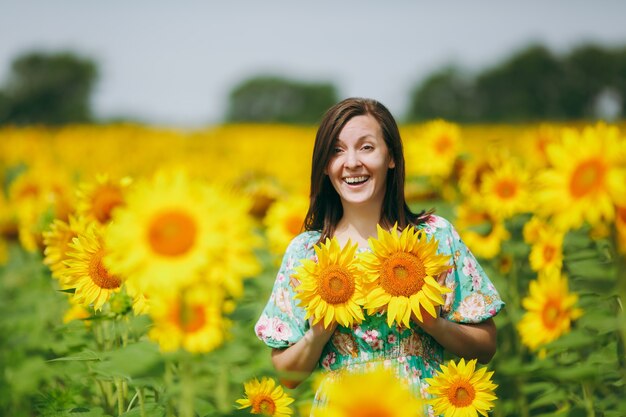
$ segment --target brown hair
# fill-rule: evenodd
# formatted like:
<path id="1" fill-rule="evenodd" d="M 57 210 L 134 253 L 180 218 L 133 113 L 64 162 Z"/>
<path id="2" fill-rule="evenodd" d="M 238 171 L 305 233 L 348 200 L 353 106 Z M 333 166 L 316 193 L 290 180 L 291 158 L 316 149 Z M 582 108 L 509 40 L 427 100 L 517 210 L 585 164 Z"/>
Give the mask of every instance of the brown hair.
<path id="1" fill-rule="evenodd" d="M 325 171 L 332 156 L 332 151 L 340 133 L 347 122 L 355 116 L 370 115 L 376 119 L 379 124 L 391 158 L 395 162 L 395 167 L 390 169 L 386 179 L 386 187 L 381 216 L 380 223 L 390 226 L 397 222 L 400 229 L 404 228 L 409 224 L 416 225 L 425 221 L 431 212 L 422 211 L 418 214 L 413 213 L 407 205 L 404 194 L 405 166 L 403 147 L 397 123 L 387 108 L 376 100 L 361 98 L 348 98 L 338 103 L 326 112 L 317 131 L 313 152 L 312 161 L 309 210 L 306 216 L 304 225 L 306 230 L 314 230 L 321 231 L 320 243 L 333 235 L 337 225 L 343 214 L 342 204 L 338 195 Z"/>

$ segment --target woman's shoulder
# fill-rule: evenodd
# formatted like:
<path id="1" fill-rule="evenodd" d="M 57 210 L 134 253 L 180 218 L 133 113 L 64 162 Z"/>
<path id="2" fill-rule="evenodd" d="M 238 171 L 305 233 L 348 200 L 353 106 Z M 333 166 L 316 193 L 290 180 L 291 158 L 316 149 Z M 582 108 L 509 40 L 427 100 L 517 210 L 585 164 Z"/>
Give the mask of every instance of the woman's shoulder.
<path id="1" fill-rule="evenodd" d="M 455 230 L 451 222 L 447 219 L 439 215 L 433 214 L 432 213 L 418 219 L 420 227 L 430 234 L 437 233 L 442 233 L 451 232 Z"/>
<path id="2" fill-rule="evenodd" d="M 309 231 L 305 231 L 299 234 L 292 239 L 288 246 L 287 250 L 288 252 L 299 251 L 306 250 L 304 251 L 312 250 L 315 245 L 319 239 L 321 234 L 320 231 L 311 230 Z"/>

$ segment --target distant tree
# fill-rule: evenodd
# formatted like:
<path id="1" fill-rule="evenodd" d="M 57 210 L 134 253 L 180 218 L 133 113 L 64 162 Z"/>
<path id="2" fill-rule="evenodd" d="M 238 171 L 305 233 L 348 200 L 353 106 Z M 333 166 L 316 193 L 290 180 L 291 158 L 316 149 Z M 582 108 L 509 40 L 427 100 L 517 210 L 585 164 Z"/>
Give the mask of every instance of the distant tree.
<path id="1" fill-rule="evenodd" d="M 19 57 L 13 62 L 8 82 L 0 96 L 0 123 L 21 124 L 28 124 L 37 123 L 54 125 L 77 122 L 89 122 L 92 117 L 90 98 L 94 84 L 97 78 L 97 69 L 95 63 L 88 59 L 82 58 L 70 53 L 62 53 L 50 54 L 34 52 Z"/>
<path id="2" fill-rule="evenodd" d="M 302 82 L 274 76 L 258 76 L 247 80 L 236 86 L 230 94 L 228 112 L 225 119 L 230 122 L 253 122 L 314 124 L 320 120 L 325 111 L 337 102 L 338 98 L 336 87 L 330 83 L 314 83 Z"/>
<path id="3" fill-rule="evenodd" d="M 558 57 L 542 46 L 532 46 L 518 52 L 500 64 L 482 71 L 474 79 L 464 75 L 457 69 L 448 67 L 434 72 L 413 90 L 408 115 L 409 120 L 421 120 L 439 117 L 462 122 L 518 122 L 544 119 L 555 120 L 595 118 L 604 116 L 603 112 L 623 116 L 626 91 L 626 48 L 608 49 L 593 45 L 582 45 L 563 57 Z"/>
<path id="4" fill-rule="evenodd" d="M 560 104 L 560 96 L 562 88 L 563 70 L 560 61 L 555 57 L 543 46 L 532 46 L 514 55 L 502 64 L 481 73 L 476 79 L 477 103 L 481 120 L 495 122 L 505 122 L 535 120 L 544 118 L 555 119 L 564 119 L 565 113 Z"/>
<path id="5" fill-rule="evenodd" d="M 442 69 L 434 73 L 414 89 L 411 95 L 407 116 L 407 120 L 411 122 L 440 118 L 459 122 L 472 121 L 475 117 L 471 104 L 473 100 L 474 89 L 473 82 L 456 67 L 451 66 Z"/>
<path id="6" fill-rule="evenodd" d="M 624 81 L 626 66 L 620 68 L 620 51 L 614 52 L 595 45 L 584 45 L 573 50 L 564 60 L 565 73 L 562 105 L 566 110 L 569 116 L 575 118 L 587 118 L 595 116 L 595 107 L 596 99 L 602 94 L 608 91 L 612 91 L 625 98 Z"/>

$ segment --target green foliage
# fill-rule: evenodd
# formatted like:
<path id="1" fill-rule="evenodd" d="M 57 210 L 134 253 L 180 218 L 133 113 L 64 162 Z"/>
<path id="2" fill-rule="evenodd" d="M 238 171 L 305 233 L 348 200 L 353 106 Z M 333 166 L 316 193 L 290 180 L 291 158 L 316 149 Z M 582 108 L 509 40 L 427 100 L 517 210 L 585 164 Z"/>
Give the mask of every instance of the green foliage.
<path id="1" fill-rule="evenodd" d="M 121 298 L 119 310 L 97 312 L 86 320 L 64 323 L 60 320 L 67 306 L 67 294 L 57 290 L 39 255 L 25 252 L 15 242 L 10 247 L 10 264 L 0 268 L 0 388 L 0 415 L 23 416 L 174 416 L 188 397 L 196 416 L 249 416 L 249 410 L 235 410 L 235 399 L 243 397 L 243 383 L 255 377 L 277 376 L 270 363 L 270 350 L 255 337 L 253 327 L 271 291 L 277 269 L 275 260 L 264 250 L 257 255 L 264 267 L 260 276 L 245 281 L 244 294 L 229 317 L 232 322 L 229 341 L 209 354 L 165 353 L 146 337 L 151 324 L 147 316 L 134 316 Z M 626 400 L 622 397 L 626 380 L 626 358 L 624 347 L 626 322 L 623 305 L 626 284 L 624 259 L 616 254 L 611 238 L 591 240 L 588 227 L 569 232 L 564 242 L 564 271 L 569 277 L 570 291 L 579 295 L 578 305 L 584 312 L 568 332 L 538 351 L 531 351 L 522 344 L 516 327 L 524 313 L 521 300 L 527 296 L 529 283 L 537 277 L 528 264 L 529 247 L 523 242 L 521 230 L 528 216 L 517 216 L 506 223 L 512 239 L 503 243 L 500 257 L 480 262 L 507 304 L 495 319 L 498 329 L 498 351 L 488 368 L 494 372 L 498 399 L 491 415 L 496 416 L 626 416 Z M 307 401 L 313 394 L 309 379 L 304 385 L 287 393 L 299 403 Z M 438 213 L 453 220 L 453 205 L 444 201 L 430 201 L 427 207 L 435 207 Z M 511 270 L 502 270 L 499 259 L 504 256 L 512 256 Z"/>
<path id="2" fill-rule="evenodd" d="M 623 104 L 626 100 L 626 82 L 623 75 L 626 71 L 626 48 L 610 49 L 592 45 L 582 45 L 563 56 L 556 56 L 543 46 L 535 45 L 519 51 L 500 64 L 484 70 L 473 77 L 464 74 L 457 68 L 444 68 L 435 72 L 413 90 L 407 117 L 411 122 L 439 117 L 460 122 L 513 122 L 547 120 L 576 120 L 603 117 L 598 101 L 606 94 L 614 98 L 624 115 Z"/>
<path id="3" fill-rule="evenodd" d="M 50 54 L 34 52 L 20 56 L 13 62 L 8 83 L 0 93 L 0 124 L 44 124 L 55 125 L 90 121 L 92 117 L 90 100 L 93 87 L 97 78 L 97 69 L 95 63 L 88 59 L 69 53 Z"/>
<path id="4" fill-rule="evenodd" d="M 227 122 L 251 122 L 301 124 L 313 124 L 319 122 L 324 112 L 338 101 L 336 88 L 331 83 L 308 83 L 272 76 L 257 76 L 244 81 L 233 89 L 229 98 L 229 109 L 226 118 Z"/>

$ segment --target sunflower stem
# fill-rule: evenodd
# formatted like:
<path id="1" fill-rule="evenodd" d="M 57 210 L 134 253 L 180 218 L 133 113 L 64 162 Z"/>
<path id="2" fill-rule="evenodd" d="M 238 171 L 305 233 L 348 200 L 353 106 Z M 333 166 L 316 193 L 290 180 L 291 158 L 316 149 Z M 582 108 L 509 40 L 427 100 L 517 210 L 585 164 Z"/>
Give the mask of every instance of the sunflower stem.
<path id="1" fill-rule="evenodd" d="M 582 385 L 583 393 L 584 404 L 587 411 L 587 417 L 595 417 L 595 412 L 593 400 L 593 392 L 592 388 L 588 382 L 584 382 Z"/>
<path id="2" fill-rule="evenodd" d="M 622 377 L 625 382 L 626 380 L 626 370 L 624 354 L 626 350 L 626 310 L 624 304 L 626 301 L 626 255 L 623 255 L 618 252 L 617 233 L 615 226 L 613 229 L 613 252 L 616 258 L 617 274 L 616 280 L 617 284 L 616 292 L 617 292 L 616 300 L 618 305 L 618 327 L 621 338 L 618 341 L 618 359 L 620 363 L 622 371 Z"/>
<path id="3" fill-rule="evenodd" d="M 186 351 L 181 360 L 180 367 L 180 374 L 181 392 L 179 406 L 179 417 L 194 417 L 194 398 L 195 394 L 194 385 L 193 370 L 191 360 L 192 358 Z"/>
<path id="4" fill-rule="evenodd" d="M 122 381 L 120 378 L 116 378 L 115 381 L 116 390 L 117 402 L 118 415 L 122 416 L 121 415 L 124 413 L 124 392 L 123 388 Z"/>
<path id="5" fill-rule="evenodd" d="M 164 380 L 165 384 L 165 393 L 171 392 L 173 388 L 173 366 L 174 366 L 172 362 L 168 360 L 166 363 L 165 368 Z M 174 417 L 174 412 L 171 397 L 165 395 L 166 407 L 166 417 Z"/>

